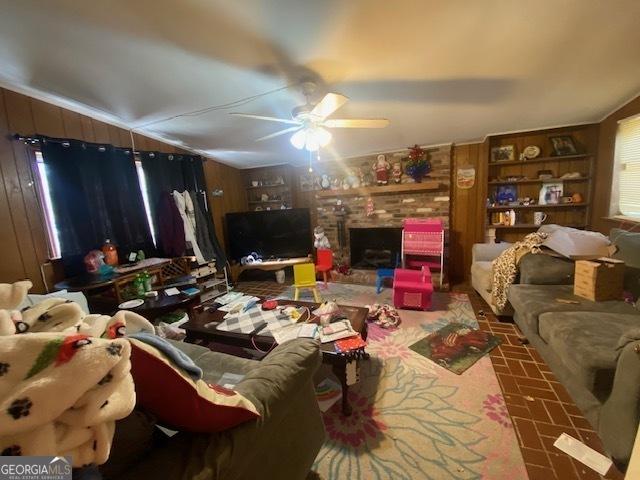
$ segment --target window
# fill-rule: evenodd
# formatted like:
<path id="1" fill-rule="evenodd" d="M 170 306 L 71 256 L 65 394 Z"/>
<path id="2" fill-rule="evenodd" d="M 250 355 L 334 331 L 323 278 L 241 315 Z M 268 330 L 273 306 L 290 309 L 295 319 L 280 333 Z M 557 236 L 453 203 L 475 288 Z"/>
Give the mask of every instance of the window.
<path id="1" fill-rule="evenodd" d="M 47 232 L 48 243 L 50 258 L 60 258 L 61 253 L 58 229 L 57 228 L 55 214 L 53 209 L 46 169 L 42 153 L 38 150 L 34 151 L 35 158 L 37 189 L 40 198 L 40 202 Z"/>
<path id="2" fill-rule="evenodd" d="M 615 149 L 615 164 L 613 178 L 611 202 L 611 215 L 619 215 L 640 220 L 640 114 L 620 121 L 618 127 Z"/>
<path id="3" fill-rule="evenodd" d="M 157 247 L 154 224 L 152 218 L 146 180 L 146 176 L 140 159 L 136 157 L 135 165 L 141 192 L 142 192 L 143 202 L 145 210 L 147 220 L 152 238 L 153 244 Z"/>
<path id="4" fill-rule="evenodd" d="M 48 246 L 50 258 L 55 259 L 61 257 L 61 252 L 59 236 L 49 185 L 47 174 L 47 168 L 41 151 L 34 149 L 36 185 L 41 208 L 47 233 Z M 140 160 L 136 158 L 135 165 L 142 196 L 147 220 L 154 245 L 157 245 L 154 226 L 152 219 L 150 207 L 145 174 Z"/>

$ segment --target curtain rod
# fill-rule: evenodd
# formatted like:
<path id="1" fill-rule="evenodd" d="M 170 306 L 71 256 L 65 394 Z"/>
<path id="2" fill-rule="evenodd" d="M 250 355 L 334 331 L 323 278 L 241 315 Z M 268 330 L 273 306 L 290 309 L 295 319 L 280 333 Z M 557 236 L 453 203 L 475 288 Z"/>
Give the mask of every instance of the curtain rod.
<path id="1" fill-rule="evenodd" d="M 132 151 L 131 148 L 123 147 L 119 147 L 106 143 L 84 142 L 86 141 L 71 139 L 63 139 L 61 138 L 24 136 L 16 134 L 11 137 L 15 140 L 23 142 L 31 145 L 40 144 L 44 138 L 48 142 L 60 143 L 64 146 L 70 146 L 70 141 L 82 142 L 80 143 L 95 146 L 105 149 L 106 146 L 110 146 L 116 149 L 128 152 Z M 169 160 L 173 160 L 173 156 L 183 157 L 200 158 L 201 161 L 204 161 L 203 157 L 196 155 L 147 151 L 133 150 L 133 155 L 139 155 L 147 152 L 152 159 L 156 153 L 164 153 L 170 157 Z"/>

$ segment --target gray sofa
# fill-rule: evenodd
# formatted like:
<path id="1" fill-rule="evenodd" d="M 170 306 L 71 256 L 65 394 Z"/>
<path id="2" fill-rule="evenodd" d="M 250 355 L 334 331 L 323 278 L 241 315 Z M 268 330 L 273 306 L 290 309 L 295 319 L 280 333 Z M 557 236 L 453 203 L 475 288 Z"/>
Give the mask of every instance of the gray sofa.
<path id="1" fill-rule="evenodd" d="M 567 389 L 575 402 L 598 433 L 608 454 L 619 464 L 626 464 L 629 460 L 640 419 L 640 311 L 631 304 L 620 301 L 593 302 L 573 295 L 573 285 L 547 284 L 558 279 L 558 273 L 567 266 L 561 263 L 549 270 L 540 269 L 538 264 L 525 259 L 539 255 L 528 255 L 520 262 L 520 277 L 528 279 L 529 284 L 514 284 L 509 288 L 508 299 L 514 311 L 513 320 Z M 614 256 L 626 261 L 625 290 L 637 293 L 640 280 L 640 234 L 621 233 L 615 229 L 609 236 L 620 250 Z M 576 303 L 563 303 L 557 299 L 569 300 Z M 545 285 L 533 284 L 532 279 Z M 567 261 L 553 259 L 554 263 Z"/>
<path id="2" fill-rule="evenodd" d="M 211 351 L 203 347 L 186 343 L 172 342 L 203 368 L 205 381 L 217 382 L 225 371 L 245 375 L 235 388 L 254 403 L 262 415 L 260 419 L 248 422 L 224 432 L 209 434 L 195 434 L 180 432 L 169 438 L 156 429 L 150 416 L 138 411 L 118 423 L 109 461 L 100 468 L 104 478 L 131 479 L 151 478 L 158 479 L 214 479 L 237 480 L 260 478 L 269 479 L 305 479 L 325 438 L 324 428 L 313 387 L 313 376 L 321 360 L 317 341 L 297 339 L 278 346 L 260 362 Z M 172 402 L 169 395 L 166 402 Z"/>
<path id="3" fill-rule="evenodd" d="M 522 257 L 520 264 L 520 271 L 515 283 L 522 284 L 553 284 L 560 285 L 573 284 L 574 272 L 574 262 L 547 254 L 541 254 L 535 255 L 529 254 Z M 475 244 L 472 248 L 471 283 L 473 287 L 484 299 L 496 315 L 513 316 L 513 310 L 509 303 L 501 309 L 492 304 L 492 263 L 500 254 L 512 244 L 504 242 L 491 244 Z"/>

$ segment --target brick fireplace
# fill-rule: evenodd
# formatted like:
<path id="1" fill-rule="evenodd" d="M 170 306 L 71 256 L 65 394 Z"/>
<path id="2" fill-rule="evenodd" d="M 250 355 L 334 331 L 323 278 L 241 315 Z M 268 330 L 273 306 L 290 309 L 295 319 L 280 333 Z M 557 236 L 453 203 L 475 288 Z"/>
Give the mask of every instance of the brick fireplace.
<path id="1" fill-rule="evenodd" d="M 363 248 L 370 250 L 369 254 L 378 254 L 379 259 L 384 260 L 382 256 L 384 250 L 390 250 L 389 246 L 380 249 L 381 236 L 376 234 L 376 229 L 385 229 L 378 232 L 387 234 L 394 230 L 399 233 L 404 217 L 434 217 L 442 219 L 447 230 L 449 226 L 450 203 L 451 145 L 427 149 L 432 166 L 430 177 L 431 183 L 437 182 L 437 187 L 427 187 L 423 189 L 405 174 L 402 179 L 402 183 L 407 189 L 400 186 L 391 188 L 375 187 L 368 191 L 354 190 L 324 191 L 316 195 L 315 202 L 318 224 L 324 228 L 337 260 L 347 262 L 356 270 L 369 270 L 361 274 L 358 282 L 371 283 L 372 261 L 362 262 Z M 372 155 L 323 165 L 321 172 L 336 175 L 358 168 L 369 171 L 377 155 Z M 398 162 L 409 153 L 405 150 L 385 153 L 389 164 Z M 368 198 L 373 199 L 374 211 L 372 215 L 366 216 Z M 355 233 L 358 237 L 357 246 L 358 251 L 352 252 L 351 236 Z M 367 236 L 371 236 L 369 248 L 366 246 Z M 338 201 L 342 201 L 342 207 L 338 206 Z M 353 265 L 352 260 L 356 260 L 357 265 Z M 357 258 L 351 258 L 354 252 Z"/>

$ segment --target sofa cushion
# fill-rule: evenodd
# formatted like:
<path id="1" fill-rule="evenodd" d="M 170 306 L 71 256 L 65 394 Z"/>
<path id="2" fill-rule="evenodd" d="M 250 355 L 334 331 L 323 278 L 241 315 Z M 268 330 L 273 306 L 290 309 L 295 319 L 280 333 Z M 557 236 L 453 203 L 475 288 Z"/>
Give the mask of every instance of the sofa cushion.
<path id="1" fill-rule="evenodd" d="M 600 401 L 604 401 L 610 393 L 613 382 L 619 350 L 617 348 L 621 337 L 628 331 L 632 331 L 640 326 L 640 315 L 591 312 L 550 312 L 539 315 L 539 329 L 541 338 L 551 347 L 564 364 L 588 390 L 592 392 Z"/>
<path id="2" fill-rule="evenodd" d="M 617 250 L 612 256 L 617 259 L 625 262 L 624 285 L 625 290 L 631 292 L 635 298 L 640 297 L 640 233 L 636 232 L 631 232 L 620 229 L 612 229 L 610 233 L 610 239 L 617 248 Z"/>
<path id="3" fill-rule="evenodd" d="M 573 295 L 573 285 L 535 285 L 515 284 L 510 286 L 507 298 L 516 312 L 514 319 L 520 328 L 529 333 L 539 334 L 538 325 L 538 317 L 545 312 L 596 312 L 629 314 L 640 316 L 640 312 L 631 305 L 621 301 L 613 301 L 595 302 Z M 556 299 L 568 300 L 576 303 L 566 303 L 560 302 Z"/>
<path id="4" fill-rule="evenodd" d="M 192 432 L 219 432 L 260 416 L 254 404 L 240 393 L 213 383 L 208 383 L 203 380 L 194 380 L 183 370 L 177 367 L 162 353 L 154 347 L 135 338 L 129 338 L 132 347 L 131 362 L 131 371 L 135 385 L 138 404 L 155 415 L 160 423 L 175 429 Z"/>
<path id="5" fill-rule="evenodd" d="M 471 274 L 474 280 L 474 283 L 477 289 L 478 286 L 485 291 L 489 292 L 491 291 L 492 275 L 492 267 L 493 261 L 477 261 L 471 264 Z"/>
<path id="6" fill-rule="evenodd" d="M 524 284 L 549 285 L 572 285 L 574 281 L 575 261 L 546 254 L 536 254 L 528 253 L 522 257 L 519 263 L 519 283 Z"/>

